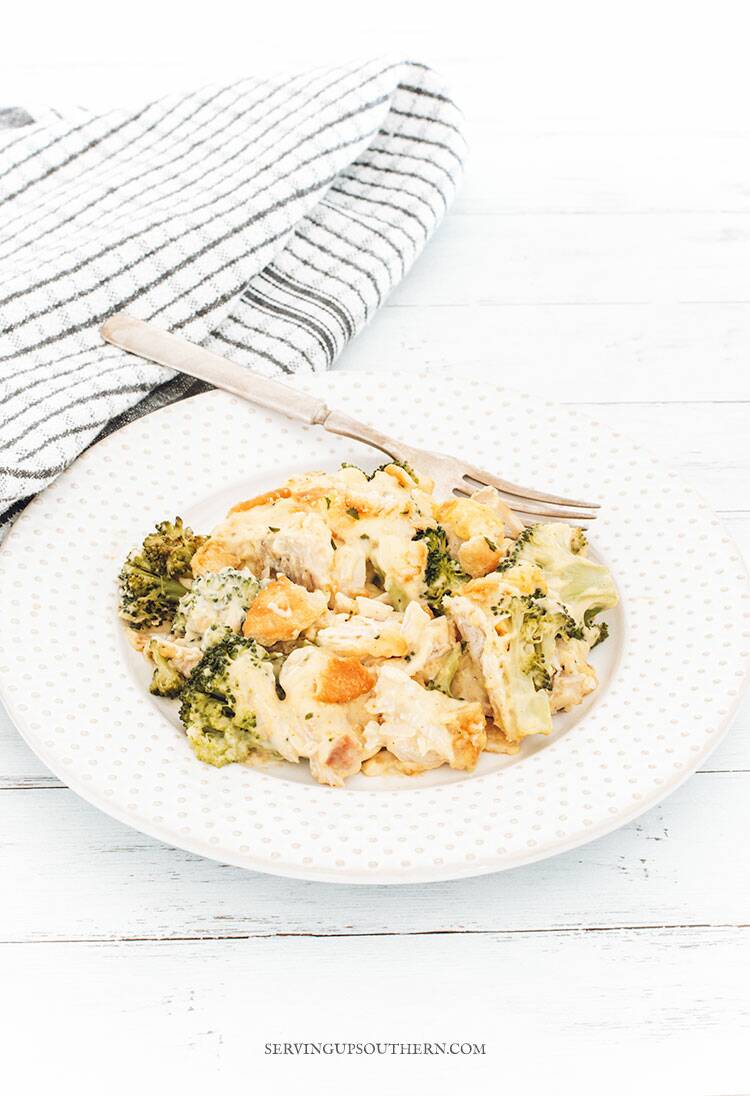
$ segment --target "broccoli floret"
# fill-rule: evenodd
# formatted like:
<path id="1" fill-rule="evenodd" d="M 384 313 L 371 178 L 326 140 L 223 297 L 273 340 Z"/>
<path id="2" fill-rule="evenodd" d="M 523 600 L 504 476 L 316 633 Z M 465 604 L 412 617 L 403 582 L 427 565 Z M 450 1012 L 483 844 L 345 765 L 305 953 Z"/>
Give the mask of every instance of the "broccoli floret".
<path id="1" fill-rule="evenodd" d="M 564 607 L 538 592 L 521 599 L 526 605 L 521 631 L 521 639 L 524 645 L 523 669 L 532 679 L 537 690 L 551 690 L 555 668 L 554 663 L 557 639 L 582 638 L 582 630 Z"/>
<path id="2" fill-rule="evenodd" d="M 572 638 L 579 639 L 583 638 L 583 629 L 568 611 L 566 607 L 538 589 L 534 594 L 525 599 L 529 605 L 530 610 L 526 617 L 529 622 L 535 619 L 539 621 L 539 626 L 552 631 L 556 638 Z"/>
<path id="3" fill-rule="evenodd" d="M 425 541 L 428 552 L 424 575 L 425 591 L 424 599 L 435 612 L 442 612 L 441 605 L 443 597 L 456 592 L 469 580 L 469 576 L 465 573 L 458 562 L 450 555 L 446 531 L 440 526 L 419 530 L 412 539 Z"/>
<path id="4" fill-rule="evenodd" d="M 496 686 L 493 692 L 493 707 L 500 708 L 501 724 L 509 738 L 513 740 L 530 733 L 548 733 L 552 728 L 548 690 L 551 686 L 550 642 L 554 648 L 554 625 L 547 619 L 549 615 L 535 598 L 510 596 L 503 598 L 499 604 L 493 607 L 493 614 L 497 619 L 496 627 L 503 646 Z"/>
<path id="5" fill-rule="evenodd" d="M 517 594 L 503 583 L 497 583 L 497 599 L 490 607 L 461 594 L 445 599 L 445 610 L 456 625 L 491 704 L 494 720 L 512 743 L 528 735 L 549 733 L 552 729 L 551 707 L 547 675 L 552 676 L 553 664 L 547 657 L 553 655 L 555 627 L 550 627 L 548 636 L 545 624 L 548 609 L 541 596 Z"/>
<path id="6" fill-rule="evenodd" d="M 120 595 L 119 615 L 134 629 L 139 629 L 156 626 L 171 618 L 180 599 L 186 591 L 185 586 L 176 579 L 152 574 L 138 565 L 139 556 L 135 555 L 127 559 L 119 575 Z"/>
<path id="7" fill-rule="evenodd" d="M 203 654 L 197 645 L 176 640 L 169 636 L 157 635 L 148 640 L 144 647 L 144 653 L 151 661 L 155 667 L 149 690 L 156 696 L 175 697 L 180 694 L 187 678 Z"/>
<path id="8" fill-rule="evenodd" d="M 570 551 L 575 554 L 586 552 L 588 541 L 584 532 L 580 527 L 569 526 L 562 523 L 550 523 L 550 526 L 540 525 L 530 525 L 523 529 L 513 543 L 510 552 L 495 569 L 502 572 L 513 566 L 521 559 L 529 559 L 528 555 L 523 553 L 524 547 L 534 540 L 540 529 L 552 528 L 558 530 L 566 530 L 562 540 L 567 542 Z"/>
<path id="9" fill-rule="evenodd" d="M 527 606 L 521 626 L 520 639 L 524 648 L 522 667 L 523 672 L 530 676 L 537 690 L 547 690 L 551 688 L 552 677 L 549 666 L 550 644 L 554 647 L 556 624 L 537 599 L 530 596 L 520 599 Z"/>
<path id="10" fill-rule="evenodd" d="M 124 564 L 119 575 L 120 599 L 119 611 L 122 618 L 135 629 L 157 626 L 173 617 L 178 602 L 187 591 L 180 578 L 191 578 L 190 563 L 195 552 L 205 538 L 197 536 L 177 517 L 174 523 L 162 522 L 146 537 L 140 550 L 131 552 Z"/>
<path id="11" fill-rule="evenodd" d="M 573 638 L 585 638 L 592 649 L 607 639 L 609 635 L 609 628 L 606 621 L 592 622 L 592 614 L 587 613 L 583 615 L 585 627 L 581 630 L 581 635 Z"/>
<path id="12" fill-rule="evenodd" d="M 585 536 L 580 529 L 561 523 L 531 525 L 521 533 L 509 557 L 502 562 L 498 570 L 505 570 L 522 560 L 532 562 L 542 569 L 547 580 L 551 596 L 563 605 L 574 621 L 579 634 L 569 633 L 572 638 L 592 639 L 600 642 L 607 635 L 598 631 L 593 637 L 587 634 L 587 630 L 593 630 L 593 618 L 601 611 L 612 608 L 618 603 L 618 595 L 611 575 L 607 568 L 586 557 L 585 552 L 587 544 Z"/>
<path id="13" fill-rule="evenodd" d="M 550 700 L 553 711 L 569 710 L 581 702 L 598 684 L 596 672 L 588 662 L 589 646 L 586 640 L 562 639 L 557 643 L 556 670 Z"/>
<path id="14" fill-rule="evenodd" d="M 511 548 L 508 553 L 498 565 L 496 571 L 502 573 L 510 569 L 516 565 L 521 557 L 521 553 L 531 535 L 534 526 L 529 526 L 522 531 L 513 543 Z"/>
<path id="15" fill-rule="evenodd" d="M 179 603 L 171 629 L 175 635 L 183 636 L 189 641 L 200 641 L 204 649 L 218 642 L 229 632 L 239 633 L 248 608 L 260 589 L 259 584 L 250 571 L 225 568 L 218 572 L 205 574 L 195 579 L 189 592 L 184 594 Z"/>
<path id="16" fill-rule="evenodd" d="M 193 555 L 207 538 L 194 534 L 189 527 L 184 526 L 181 517 L 176 517 L 173 523 L 165 521 L 158 524 L 154 532 L 148 535 L 143 542 L 142 553 L 145 569 L 155 574 L 182 577 L 190 574 L 190 566 Z"/>
<path id="17" fill-rule="evenodd" d="M 203 656 L 190 675 L 185 689 L 180 716 L 184 723 L 188 723 L 193 694 L 199 693 L 216 699 L 222 702 L 225 709 L 232 709 L 232 717 L 236 716 L 235 685 L 232 679 L 232 671 L 239 657 L 249 656 L 256 662 L 266 659 L 265 650 L 253 640 L 232 633 L 210 648 Z"/>
<path id="18" fill-rule="evenodd" d="M 255 714 L 239 694 L 238 675 L 246 662 L 256 665 L 267 661 L 264 650 L 252 640 L 230 633 L 206 652 L 191 674 L 183 689 L 179 716 L 185 727 L 193 749 L 199 759 L 218 766 L 247 760 L 250 754 L 262 742 L 256 731 L 257 720 Z"/>
<path id="19" fill-rule="evenodd" d="M 523 672 L 530 676 L 537 691 L 543 690 L 550 691 L 552 686 L 552 676 L 546 665 L 543 657 L 538 648 L 533 647 L 525 657 L 522 666 Z"/>
<path id="20" fill-rule="evenodd" d="M 185 678 L 159 650 L 157 645 L 152 645 L 149 654 L 155 666 L 149 688 L 151 693 L 158 696 L 170 698 L 176 697 L 180 694 L 185 683 Z"/>
<path id="21" fill-rule="evenodd" d="M 461 646 L 456 643 L 442 661 L 437 672 L 433 678 L 425 684 L 428 689 L 441 691 L 448 696 L 452 696 L 451 687 L 453 679 L 457 671 L 461 657 Z"/>
<path id="22" fill-rule="evenodd" d="M 570 542 L 571 551 L 576 554 L 585 552 L 588 547 L 588 540 L 583 530 L 579 527 L 573 527 Z"/>

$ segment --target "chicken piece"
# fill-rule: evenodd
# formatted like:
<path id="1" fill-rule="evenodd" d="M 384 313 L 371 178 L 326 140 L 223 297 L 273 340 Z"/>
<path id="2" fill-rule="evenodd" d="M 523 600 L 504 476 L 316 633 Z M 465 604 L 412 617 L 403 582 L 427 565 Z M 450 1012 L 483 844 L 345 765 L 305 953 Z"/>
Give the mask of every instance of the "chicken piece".
<path id="1" fill-rule="evenodd" d="M 557 641 L 556 659 L 560 667 L 554 675 L 550 703 L 553 712 L 566 711 L 582 702 L 587 695 L 596 689 L 598 682 L 596 671 L 587 661 L 589 647 L 583 640 L 569 639 Z"/>
<path id="2" fill-rule="evenodd" d="M 424 688 L 397 667 L 385 663 L 379 670 L 377 684 L 366 707 L 375 718 L 365 726 L 364 739 L 367 755 L 374 755 L 378 749 L 385 748 L 413 771 L 431 769 L 446 763 L 453 769 L 468 770 L 473 768 L 486 741 L 484 714 L 479 704 L 455 700 L 438 691 Z"/>
<path id="3" fill-rule="evenodd" d="M 319 783 L 335 787 L 343 786 L 344 780 L 360 771 L 363 758 L 361 738 L 351 733 L 345 733 L 337 737 L 334 737 L 320 744 L 314 753 L 308 754 L 311 774 Z"/>
<path id="4" fill-rule="evenodd" d="M 265 646 L 270 646 L 278 642 L 289 642 L 297 639 L 301 633 L 313 625 L 327 609 L 327 595 L 321 592 L 310 593 L 304 587 L 292 582 L 284 575 L 280 575 L 260 591 L 251 604 L 245 617 L 242 629 L 244 635 L 253 639 Z"/>
<path id="5" fill-rule="evenodd" d="M 451 685 L 451 692 L 454 697 L 467 701 L 480 703 L 487 719 L 491 718 L 493 713 L 492 708 L 481 674 L 468 651 L 464 650 L 461 654 L 458 666 Z"/>
<path id="6" fill-rule="evenodd" d="M 447 617 L 439 617 L 429 623 L 426 639 L 429 644 L 428 648 L 416 653 L 414 660 L 418 668 L 413 673 L 421 683 L 427 684 L 431 688 L 439 688 L 448 695 L 453 695 L 452 684 L 461 656 L 461 647 L 457 640 L 455 626 Z M 423 665 L 419 668 L 421 657 L 425 657 Z"/>
<path id="7" fill-rule="evenodd" d="M 267 536 L 262 539 L 261 552 L 263 560 L 263 572 L 261 577 L 274 573 L 283 573 L 309 590 L 331 592 L 334 586 L 333 577 L 334 552 L 327 527 L 320 517 L 314 514 L 299 513 L 292 516 L 287 523 L 276 531 L 271 526 Z"/>
<path id="8" fill-rule="evenodd" d="M 351 597 L 364 594 L 367 588 L 367 574 L 368 552 L 365 544 L 361 539 L 353 542 L 339 545 L 334 553 L 333 570 L 333 585 L 336 591 Z"/>
<path id="9" fill-rule="evenodd" d="M 409 602 L 403 615 L 385 603 L 365 598 L 357 598 L 356 603 L 359 612 L 347 617 L 340 614 L 331 614 L 328 621 L 317 631 L 316 640 L 318 644 L 339 654 L 371 659 L 391 658 L 411 676 L 421 675 L 427 679 L 438 667 L 455 643 L 455 629 L 446 617 L 433 618 L 416 602 Z"/>
<path id="10" fill-rule="evenodd" d="M 401 631 L 408 644 L 410 652 L 415 653 L 424 641 L 425 634 L 433 617 L 417 602 L 409 602 L 401 618 Z"/>
<path id="11" fill-rule="evenodd" d="M 401 761 L 386 749 L 380 749 L 377 753 L 363 762 L 361 772 L 367 776 L 390 776 L 394 775 L 405 776 L 418 775 L 426 770 L 421 766 L 414 766 Z"/>
<path id="12" fill-rule="evenodd" d="M 246 567 L 259 579 L 269 578 L 280 572 L 310 590 L 332 591 L 334 555 L 329 528 L 318 514 L 299 510 L 292 498 L 280 497 L 274 501 L 231 513 L 212 533 L 210 537 L 193 558 L 193 572 L 200 574 L 227 566 Z"/>
<path id="13" fill-rule="evenodd" d="M 350 596 L 338 591 L 334 595 L 332 607 L 335 613 L 346 614 L 357 613 L 357 601 Z"/>
<path id="14" fill-rule="evenodd" d="M 285 485 L 236 505 L 193 558 L 193 570 L 196 575 L 226 567 L 248 567 L 259 580 L 281 572 L 310 589 L 322 589 L 332 596 L 338 591 L 351 596 L 372 592 L 367 580 L 374 567 L 388 586 L 416 599 L 426 553 L 425 546 L 412 540 L 416 531 L 434 523 L 431 481 L 420 482 L 399 466 L 390 465 L 368 477 L 358 468 L 346 467 L 335 473 L 317 472 L 291 478 Z"/>
<path id="15" fill-rule="evenodd" d="M 358 613 L 359 615 L 369 617 L 376 620 L 383 621 L 392 618 L 394 613 L 394 607 L 386 602 L 373 598 L 359 596 L 354 600 L 354 604 L 351 611 Z"/>
<path id="16" fill-rule="evenodd" d="M 393 612 L 390 619 L 379 620 L 369 616 L 355 615 L 347 617 L 340 614 L 334 614 L 332 623 L 318 631 L 316 639 L 320 646 L 342 656 L 382 658 L 402 657 L 409 653 L 409 644 L 402 631 L 403 615 Z"/>
<path id="17" fill-rule="evenodd" d="M 334 534 L 348 540 L 349 534 L 360 535 L 364 529 L 354 523 L 373 517 L 381 520 L 399 517 L 413 528 L 432 521 L 433 501 L 431 495 L 433 483 L 425 478 L 418 482 L 398 465 L 388 465 L 368 476 L 360 469 L 346 464 L 336 473 L 314 472 L 291 478 L 287 483 L 292 498 L 305 507 L 314 507 L 324 514 Z M 324 503 L 325 510 L 318 508 Z"/>
<path id="18" fill-rule="evenodd" d="M 518 753 L 520 749 L 520 743 L 509 741 L 502 730 L 493 723 L 487 724 L 487 740 L 484 752 L 496 754 L 513 755 Z"/>
<path id="19" fill-rule="evenodd" d="M 456 642 L 455 628 L 450 620 L 444 616 L 431 617 L 417 602 L 410 602 L 403 615 L 401 630 L 408 645 L 408 653 L 405 659 L 394 663 L 411 677 L 416 677 L 423 683 L 429 681 L 438 671 L 445 657 L 449 655 Z"/>
<path id="20" fill-rule="evenodd" d="M 373 675 L 354 660 L 339 659 L 320 648 L 310 646 L 295 649 L 285 661 L 280 674 L 279 682 L 286 695 L 283 705 L 294 714 L 296 730 L 295 743 L 300 755 L 309 758 L 311 773 L 320 783 L 341 787 L 345 778 L 359 771 L 365 755 L 361 733 L 368 717 L 365 698 L 374 680 Z"/>

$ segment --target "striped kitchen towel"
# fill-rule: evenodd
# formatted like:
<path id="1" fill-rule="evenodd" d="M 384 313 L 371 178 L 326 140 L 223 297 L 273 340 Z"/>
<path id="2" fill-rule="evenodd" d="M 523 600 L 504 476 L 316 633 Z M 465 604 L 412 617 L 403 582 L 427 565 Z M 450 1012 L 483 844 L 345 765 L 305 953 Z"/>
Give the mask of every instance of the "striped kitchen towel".
<path id="1" fill-rule="evenodd" d="M 453 198 L 465 154 L 460 114 L 434 73 L 420 64 L 377 62 L 266 79 L 251 79 L 110 113 L 0 110 L 0 512 L 5 528 L 29 497 L 51 482 L 86 447 L 116 425 L 201 388 L 197 383 L 102 343 L 97 330 L 108 315 L 122 309 L 183 334 L 266 376 L 326 369 L 375 312 L 414 261 Z"/>

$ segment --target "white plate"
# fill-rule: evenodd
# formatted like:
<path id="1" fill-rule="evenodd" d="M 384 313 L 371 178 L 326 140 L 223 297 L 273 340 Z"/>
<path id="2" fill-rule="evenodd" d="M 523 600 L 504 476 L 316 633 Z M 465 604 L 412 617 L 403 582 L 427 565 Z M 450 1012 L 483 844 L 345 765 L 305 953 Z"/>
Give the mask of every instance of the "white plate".
<path id="1" fill-rule="evenodd" d="M 335 467 L 344 459 L 371 468 L 380 462 L 372 450 L 266 413 L 218 391 L 180 403 L 141 419 L 90 450 L 25 510 L 0 553 L 0 603 L 9 610 L 3 628 L 0 689 L 13 719 L 31 747 L 59 778 L 105 812 L 159 839 L 225 862 L 289 876 L 350 882 L 408 882 L 454 878 L 498 870 L 546 857 L 609 832 L 653 805 L 693 772 L 721 738 L 736 707 L 750 666 L 750 593 L 742 557 L 698 497 L 624 438 L 578 414 L 468 378 L 340 373 L 301 379 L 300 384 L 340 408 L 416 445 L 452 452 L 518 481 L 605 503 L 591 534 L 596 554 L 613 569 L 623 602 L 611 616 L 611 639 L 595 652 L 602 686 L 584 705 L 557 721 L 554 735 L 529 741 L 515 759 L 486 755 L 473 775 L 439 769 L 418 778 L 355 778 L 342 790 L 312 784 L 306 766 L 212 768 L 194 759 L 176 717 L 176 705 L 149 697 L 147 667 L 127 648 L 116 614 L 116 576 L 125 554 L 158 520 L 179 514 L 199 531 L 207 531 L 233 501 L 277 485 L 292 472 Z"/>

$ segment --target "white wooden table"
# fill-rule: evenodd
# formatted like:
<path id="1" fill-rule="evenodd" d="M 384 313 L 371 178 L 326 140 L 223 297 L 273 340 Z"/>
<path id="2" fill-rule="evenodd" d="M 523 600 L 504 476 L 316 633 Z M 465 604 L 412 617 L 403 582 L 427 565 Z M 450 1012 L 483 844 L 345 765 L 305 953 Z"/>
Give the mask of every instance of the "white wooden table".
<path id="1" fill-rule="evenodd" d="M 0 1029 L 7 1038 L 0 1071 L 17 1067 L 36 1080 L 75 1080 L 76 1092 L 150 1078 L 146 1092 L 162 1077 L 191 1091 L 212 1074 L 263 1085 L 267 1092 L 342 1090 L 348 1083 L 383 1092 L 492 1092 L 508 1085 L 529 1092 L 741 1093 L 750 1090 L 750 1061 L 742 1046 L 749 1027 L 750 860 L 746 849 L 750 795 L 750 702 L 746 699 L 724 744 L 678 792 L 638 821 L 587 847 L 523 869 L 462 882 L 398 888 L 361 888 L 289 881 L 226 867 L 160 844 L 102 815 L 60 784 L 23 744 L 6 716 L 0 713 Z M 721 83 L 713 113 L 690 97 L 686 110 L 648 112 L 646 100 L 618 113 L 614 85 L 626 72 L 616 50 L 612 82 L 599 85 L 608 107 L 579 109 L 580 77 L 573 57 L 569 86 L 552 70 L 546 98 L 509 102 L 507 70 L 522 72 L 511 51 L 500 60 L 442 58 L 467 109 L 474 153 L 460 197 L 427 251 L 372 325 L 342 357 L 340 368 L 482 370 L 491 378 L 574 404 L 658 452 L 709 500 L 750 558 L 750 134 L 717 62 L 712 73 Z M 319 1040 L 459 1040 L 486 1042 L 486 1056 L 460 1059 L 269 1057 L 264 1043 Z M 15 87 L 42 86 L 41 99 L 63 84 L 82 97 L 79 70 L 18 64 Z M 123 91 L 128 73 L 166 87 L 188 71 L 148 63 L 104 76 L 104 66 L 89 73 L 89 84 Z"/>

